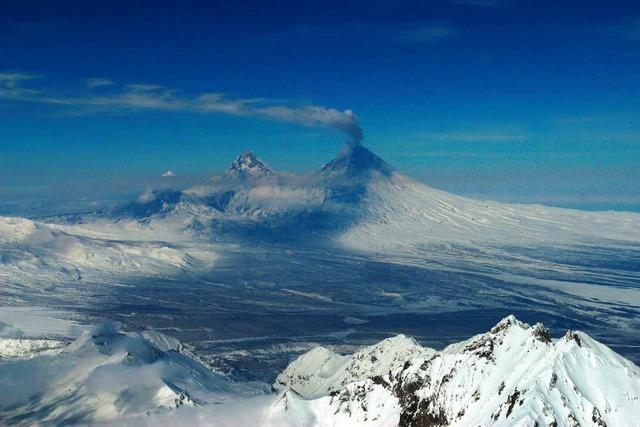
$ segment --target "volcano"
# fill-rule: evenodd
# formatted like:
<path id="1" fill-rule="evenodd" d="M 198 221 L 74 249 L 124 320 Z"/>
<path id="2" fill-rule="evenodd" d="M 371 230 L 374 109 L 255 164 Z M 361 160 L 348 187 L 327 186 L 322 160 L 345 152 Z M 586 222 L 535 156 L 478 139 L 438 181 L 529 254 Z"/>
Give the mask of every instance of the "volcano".
<path id="1" fill-rule="evenodd" d="M 204 232 L 221 231 L 220 224 L 233 224 L 236 230 L 244 228 L 249 231 L 259 228 L 280 229 L 280 238 L 287 232 L 325 234 L 342 245 L 359 249 L 410 248 L 422 244 L 444 241 L 463 243 L 486 241 L 503 243 L 553 241 L 562 242 L 594 239 L 640 241 L 640 215 L 620 212 L 597 213 L 535 205 L 513 204 L 470 199 L 436 189 L 406 176 L 365 147 L 358 145 L 346 149 L 317 171 L 304 175 L 285 174 L 274 170 L 251 151 L 244 152 L 235 159 L 228 170 L 205 183 L 182 191 L 153 192 L 113 212 L 119 220 L 128 216 L 140 221 L 151 222 L 173 218 L 180 221 L 173 226 L 181 228 L 196 221 Z"/>

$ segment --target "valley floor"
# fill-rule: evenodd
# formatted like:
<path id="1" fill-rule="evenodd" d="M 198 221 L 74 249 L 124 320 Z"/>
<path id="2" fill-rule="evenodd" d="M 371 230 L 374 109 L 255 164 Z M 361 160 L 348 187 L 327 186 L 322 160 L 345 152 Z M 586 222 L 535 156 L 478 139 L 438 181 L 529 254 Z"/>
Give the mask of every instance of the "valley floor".
<path id="1" fill-rule="evenodd" d="M 211 364 L 238 379 L 271 382 L 293 357 L 319 344 L 345 351 L 400 333 L 411 335 L 424 345 L 439 348 L 485 330 L 510 313 L 531 324 L 541 320 L 557 335 L 569 329 L 583 330 L 636 363 L 640 363 L 640 264 L 640 247 L 620 246 L 613 248 L 587 246 L 535 248 L 499 247 L 470 248 L 443 244 L 424 248 L 413 254 L 381 255 L 361 254 L 332 248 L 277 245 L 231 245 L 217 244 L 218 259 L 213 269 L 197 273 L 184 271 L 166 275 L 105 275 L 101 272 L 85 273 L 82 279 L 60 282 L 45 276 L 31 283 L 20 283 L 9 275 L 4 278 L 0 293 L 4 306 L 38 306 L 70 313 L 87 324 L 107 319 L 117 321 L 129 330 L 154 328 L 183 342 Z"/>

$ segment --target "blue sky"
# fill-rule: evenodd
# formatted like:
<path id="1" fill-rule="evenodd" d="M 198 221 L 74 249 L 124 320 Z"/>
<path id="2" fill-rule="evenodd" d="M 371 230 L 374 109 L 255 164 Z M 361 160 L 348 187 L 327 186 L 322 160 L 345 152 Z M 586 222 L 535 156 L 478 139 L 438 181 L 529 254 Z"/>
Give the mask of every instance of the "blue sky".
<path id="1" fill-rule="evenodd" d="M 435 186 L 461 194 L 511 201 L 538 202 L 591 209 L 640 209 L 640 6 L 639 2 L 487 0 L 410 1 L 406 0 L 353 1 L 193 2 L 43 2 L 7 0 L 0 3 L 0 197 L 4 204 L 126 197 L 154 185 L 185 185 L 224 169 L 239 152 L 251 148 L 278 170 L 300 172 L 316 168 L 338 153 L 356 126 L 363 128 L 365 144 L 402 171 Z M 170 180 L 158 178 L 168 168 L 177 174 Z"/>

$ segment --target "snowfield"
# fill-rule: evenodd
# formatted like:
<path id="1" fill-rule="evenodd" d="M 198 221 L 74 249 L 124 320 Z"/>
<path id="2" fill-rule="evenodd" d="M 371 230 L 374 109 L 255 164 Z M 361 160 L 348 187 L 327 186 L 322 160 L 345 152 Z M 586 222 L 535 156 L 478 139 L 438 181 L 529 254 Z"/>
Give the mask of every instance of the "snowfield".
<path id="1" fill-rule="evenodd" d="M 362 348 L 350 355 L 341 355 L 322 347 L 314 348 L 293 361 L 277 378 L 272 393 L 266 384 L 230 381 L 225 375 L 207 366 L 205 362 L 176 339 L 153 330 L 124 334 L 108 323 L 84 332 L 71 343 L 52 345 L 53 341 L 33 339 L 22 350 L 29 349 L 21 360 L 0 360 L 3 398 L 0 402 L 0 418 L 7 424 L 27 425 L 32 423 L 65 424 L 189 425 L 227 426 L 252 424 L 258 426 L 336 426 L 340 425 L 391 426 L 441 425 L 446 426 L 490 425 L 625 426 L 640 425 L 640 368 L 582 332 L 570 331 L 555 340 L 541 323 L 531 326 L 509 316 L 485 333 L 448 346 L 440 351 L 420 346 L 413 338 L 399 335 Z M 5 350 L 14 339 L 1 338 L 0 349 Z M 31 380 L 25 383 L 27 372 Z"/>
<path id="2" fill-rule="evenodd" d="M 275 171 L 251 152 L 240 155 L 226 172 L 185 190 L 152 190 L 125 204 L 90 213 L 32 218 L 0 217 L 0 424 L 127 423 L 135 425 L 372 425 L 475 425 L 640 426 L 639 367 L 640 344 L 640 213 L 585 211 L 474 200 L 437 190 L 405 176 L 362 146 L 353 146 L 315 172 L 301 176 Z M 510 313 L 533 324 L 543 320 L 550 329 L 517 321 Z M 89 327 L 106 320 L 117 326 Z"/>
<path id="3" fill-rule="evenodd" d="M 116 420 L 184 406 L 218 404 L 232 398 L 236 399 L 264 393 L 266 388 L 260 384 L 232 383 L 223 375 L 209 368 L 195 355 L 183 347 L 179 341 L 154 331 L 145 331 L 139 334 L 124 334 L 110 324 L 102 324 L 84 333 L 68 345 L 49 340 L 0 338 L 0 377 L 3 397 L 0 401 L 0 418 L 6 424 L 29 425 L 36 423 L 53 424 L 89 424 Z M 7 362 L 5 356 L 14 358 Z"/>
<path id="4" fill-rule="evenodd" d="M 31 358 L 40 355 L 50 355 L 59 353 L 65 346 L 64 342 L 48 339 L 11 338 L 4 337 L 0 337 L 0 361 Z"/>
<path id="5" fill-rule="evenodd" d="M 302 414 L 310 415 L 314 425 L 322 426 L 345 425 L 392 426 L 427 425 L 458 426 L 481 425 L 510 426 L 556 425 L 561 426 L 640 426 L 640 368 L 581 332 L 568 331 L 564 337 L 553 340 L 542 324 L 528 326 L 511 316 L 506 318 L 488 332 L 449 346 L 440 352 L 418 346 L 411 340 L 402 336 L 388 339 L 349 356 L 340 356 L 321 348 L 315 349 L 298 358 L 278 377 L 276 385 L 284 390 L 272 413 L 291 413 L 292 418 Z"/>

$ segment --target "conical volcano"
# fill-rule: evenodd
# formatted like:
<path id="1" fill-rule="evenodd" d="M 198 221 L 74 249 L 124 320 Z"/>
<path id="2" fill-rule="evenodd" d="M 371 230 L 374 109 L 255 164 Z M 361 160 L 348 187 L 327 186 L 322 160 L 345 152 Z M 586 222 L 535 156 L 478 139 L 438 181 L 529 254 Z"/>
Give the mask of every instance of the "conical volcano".
<path id="1" fill-rule="evenodd" d="M 369 177 L 374 175 L 391 176 L 393 169 L 390 165 L 362 145 L 348 148 L 332 161 L 323 166 L 320 172 L 323 175 L 329 177 L 343 177 L 348 178 L 365 177 Z"/>

